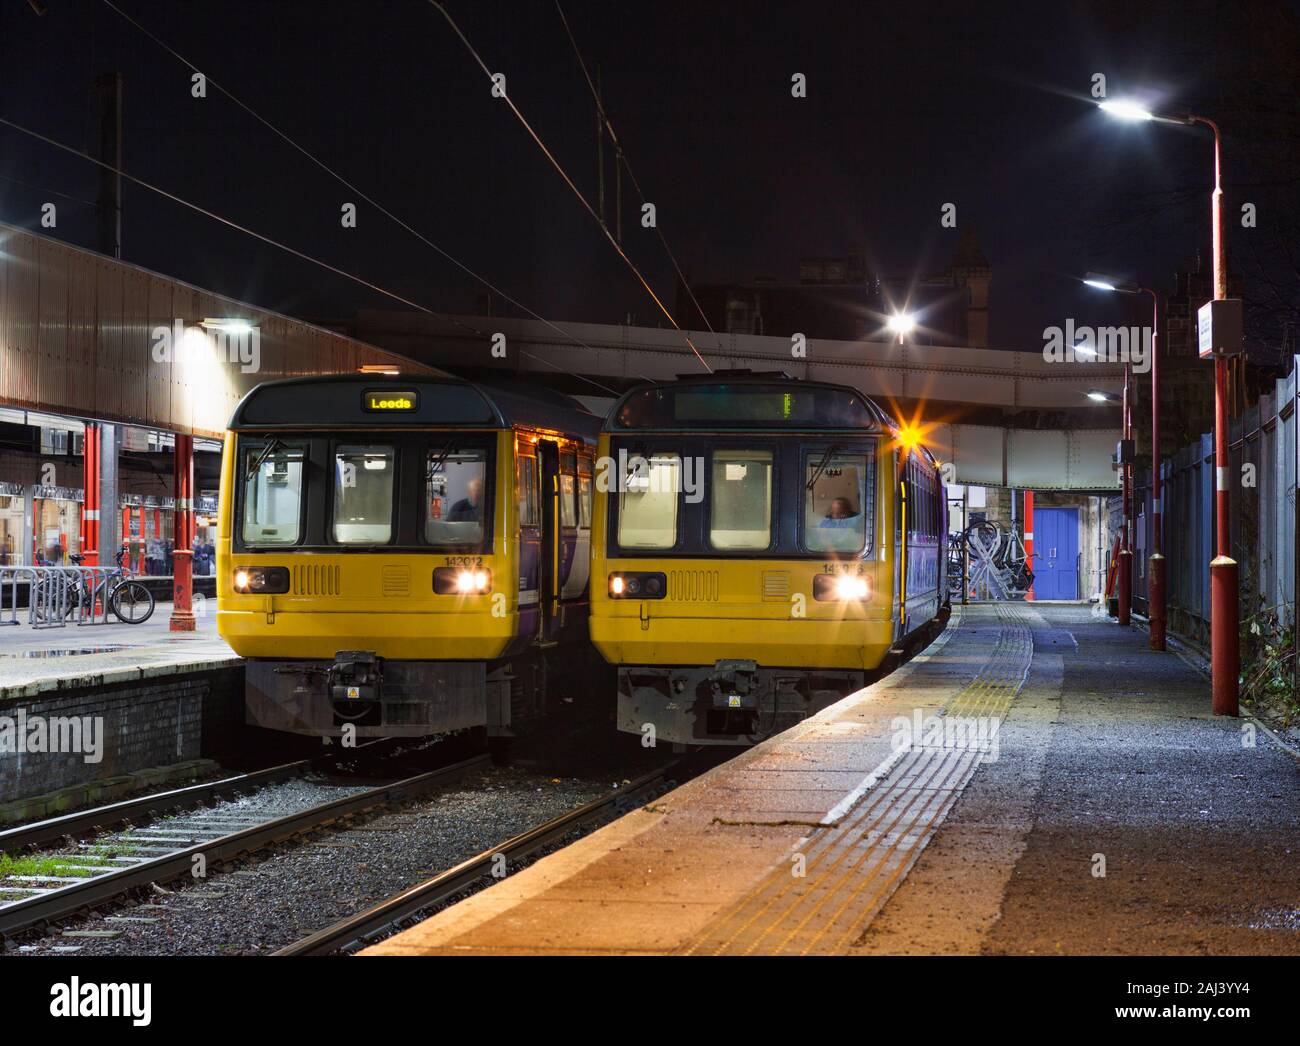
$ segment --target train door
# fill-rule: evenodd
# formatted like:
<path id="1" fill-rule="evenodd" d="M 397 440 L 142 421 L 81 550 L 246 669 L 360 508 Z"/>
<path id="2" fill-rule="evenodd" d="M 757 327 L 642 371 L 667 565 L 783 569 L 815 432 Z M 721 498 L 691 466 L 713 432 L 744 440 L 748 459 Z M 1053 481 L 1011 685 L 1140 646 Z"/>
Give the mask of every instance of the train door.
<path id="1" fill-rule="evenodd" d="M 1077 599 L 1079 590 L 1077 565 L 1078 549 L 1078 510 L 1074 508 L 1036 508 L 1034 522 L 1034 561 L 1031 567 L 1034 573 L 1034 594 L 1038 600 L 1070 600 Z"/>
<path id="2" fill-rule="evenodd" d="M 556 443 L 543 439 L 537 445 L 537 457 L 540 474 L 541 510 L 539 533 L 539 595 L 540 613 L 539 636 L 544 643 L 554 641 L 558 626 L 561 540 L 559 451 Z"/>

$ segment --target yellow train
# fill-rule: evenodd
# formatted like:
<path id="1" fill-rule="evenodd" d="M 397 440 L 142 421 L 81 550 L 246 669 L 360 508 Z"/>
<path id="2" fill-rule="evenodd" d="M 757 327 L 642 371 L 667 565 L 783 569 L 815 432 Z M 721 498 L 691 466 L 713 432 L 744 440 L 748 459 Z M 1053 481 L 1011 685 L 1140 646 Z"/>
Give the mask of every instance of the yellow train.
<path id="1" fill-rule="evenodd" d="M 591 638 L 605 659 L 618 667 L 618 728 L 681 744 L 750 744 L 859 689 L 946 617 L 946 495 L 936 460 L 911 434 L 855 389 L 767 374 L 734 371 L 633 388 L 615 404 L 599 436 L 592 555 Z"/>
<path id="2" fill-rule="evenodd" d="M 600 422 L 566 397 L 535 390 L 526 394 L 454 380 L 359 374 L 263 383 L 240 401 L 226 435 L 222 470 L 218 554 L 218 631 L 246 660 L 246 720 L 271 729 L 318 736 L 417 736 L 483 726 L 490 736 L 509 737 L 543 714 L 558 677 L 601 664 L 589 646 L 587 626 L 594 447 Z"/>

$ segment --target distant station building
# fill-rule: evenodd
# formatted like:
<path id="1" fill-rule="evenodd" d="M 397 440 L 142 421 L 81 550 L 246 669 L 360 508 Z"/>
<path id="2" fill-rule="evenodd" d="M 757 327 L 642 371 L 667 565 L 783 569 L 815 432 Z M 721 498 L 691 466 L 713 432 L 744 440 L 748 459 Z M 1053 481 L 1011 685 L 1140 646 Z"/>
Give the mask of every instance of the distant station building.
<path id="1" fill-rule="evenodd" d="M 748 283 L 678 285 L 675 313 L 684 327 L 739 334 L 787 337 L 799 332 L 809 338 L 848 341 L 876 339 L 887 317 L 900 310 L 918 315 L 918 328 L 909 340 L 916 344 L 983 348 L 989 345 L 988 309 L 992 273 L 974 232 L 965 232 L 948 267 L 941 272 L 914 278 L 884 276 L 869 269 L 860 251 L 837 257 L 801 257 L 797 282 L 783 282 L 774 277 L 760 277 Z"/>

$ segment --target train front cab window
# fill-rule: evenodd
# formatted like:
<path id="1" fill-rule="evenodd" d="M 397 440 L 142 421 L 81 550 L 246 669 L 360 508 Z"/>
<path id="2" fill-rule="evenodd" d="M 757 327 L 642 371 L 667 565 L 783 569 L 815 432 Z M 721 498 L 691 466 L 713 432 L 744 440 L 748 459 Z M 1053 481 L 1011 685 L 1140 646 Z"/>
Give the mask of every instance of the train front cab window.
<path id="1" fill-rule="evenodd" d="M 856 554 L 867 548 L 874 505 L 874 460 L 869 454 L 810 450 L 804 454 L 804 543 L 807 550 Z"/>
<path id="2" fill-rule="evenodd" d="M 240 533 L 242 542 L 247 546 L 293 546 L 301 541 L 305 446 L 272 439 L 265 441 L 253 441 L 243 445 L 242 466 L 244 484 Z"/>
<path id="3" fill-rule="evenodd" d="M 679 454 L 655 452 L 646 457 L 637 456 L 629 460 L 628 467 L 619 478 L 617 544 L 623 549 L 671 549 L 677 544 L 679 493 L 681 489 L 681 459 Z"/>
<path id="4" fill-rule="evenodd" d="M 334 452 L 333 540 L 342 545 L 363 545 L 386 544 L 392 540 L 393 526 L 395 455 L 394 446 L 375 444 L 349 444 L 337 446 Z"/>
<path id="5" fill-rule="evenodd" d="M 710 496 L 709 539 L 712 548 L 721 551 L 747 550 L 754 551 L 769 549 L 772 539 L 771 516 L 772 512 L 773 456 L 769 450 L 726 449 L 714 451 L 712 457 Z"/>
<path id="6" fill-rule="evenodd" d="M 424 541 L 438 547 L 477 548 L 482 546 L 491 503 L 488 499 L 487 453 L 484 448 L 450 446 L 429 449 L 425 458 Z"/>

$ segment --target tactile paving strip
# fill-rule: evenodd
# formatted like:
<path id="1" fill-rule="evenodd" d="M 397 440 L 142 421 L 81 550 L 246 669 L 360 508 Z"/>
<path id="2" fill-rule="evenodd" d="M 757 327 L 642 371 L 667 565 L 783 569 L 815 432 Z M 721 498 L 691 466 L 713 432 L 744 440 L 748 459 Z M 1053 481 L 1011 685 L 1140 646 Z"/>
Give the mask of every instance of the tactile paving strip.
<path id="1" fill-rule="evenodd" d="M 840 954 L 851 948 L 902 881 L 985 756 L 977 745 L 928 743 L 924 737 L 891 759 L 877 780 L 845 811 L 833 810 L 822 827 L 815 828 L 749 892 L 714 919 L 682 952 L 690 954 Z M 1033 642 L 1026 611 L 1020 606 L 998 605 L 999 636 L 984 667 L 945 707 L 943 719 L 981 720 L 995 730 L 1024 684 L 1032 658 Z"/>

